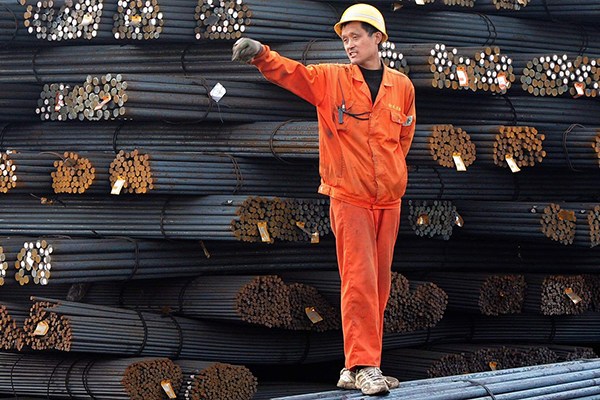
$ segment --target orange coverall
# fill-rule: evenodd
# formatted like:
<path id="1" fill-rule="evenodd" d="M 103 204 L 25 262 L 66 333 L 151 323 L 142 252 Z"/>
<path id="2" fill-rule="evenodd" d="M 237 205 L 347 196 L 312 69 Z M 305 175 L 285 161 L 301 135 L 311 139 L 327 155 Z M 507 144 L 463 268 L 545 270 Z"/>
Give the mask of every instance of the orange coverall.
<path id="1" fill-rule="evenodd" d="M 358 66 L 349 64 L 320 64 L 307 66 L 282 56 L 263 45 L 263 51 L 251 61 L 268 80 L 296 94 L 317 108 L 319 131 L 319 151 L 321 184 L 318 189 L 319 193 L 330 196 L 331 225 L 336 239 L 336 248 L 341 280 L 341 306 L 346 368 L 351 369 L 357 366 L 380 366 L 383 334 L 383 317 L 390 291 L 392 255 L 399 227 L 401 198 L 405 192 L 407 183 L 407 170 L 405 160 L 413 138 L 416 123 L 413 85 L 403 73 L 385 67 L 377 99 L 372 101 L 369 89 Z"/>

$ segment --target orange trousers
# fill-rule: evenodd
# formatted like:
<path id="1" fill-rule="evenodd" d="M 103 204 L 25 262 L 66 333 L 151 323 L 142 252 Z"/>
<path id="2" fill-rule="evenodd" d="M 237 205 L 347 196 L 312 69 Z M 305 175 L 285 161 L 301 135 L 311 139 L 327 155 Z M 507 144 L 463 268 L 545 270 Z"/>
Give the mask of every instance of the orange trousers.
<path id="1" fill-rule="evenodd" d="M 380 367 L 381 361 L 384 313 L 390 292 L 391 282 L 391 267 L 395 243 L 397 238 L 400 222 L 400 207 L 392 209 L 366 209 L 331 198 L 330 203 L 330 216 L 332 229 L 336 240 L 336 249 L 341 282 L 341 310 L 344 341 L 345 367 L 352 370 L 357 366 L 371 366 Z"/>

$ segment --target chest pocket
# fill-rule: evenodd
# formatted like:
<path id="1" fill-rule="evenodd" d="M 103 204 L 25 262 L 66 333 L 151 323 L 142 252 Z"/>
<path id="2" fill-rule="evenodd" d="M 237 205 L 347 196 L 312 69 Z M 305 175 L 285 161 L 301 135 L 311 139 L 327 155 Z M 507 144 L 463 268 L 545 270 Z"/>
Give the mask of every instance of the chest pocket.
<path id="1" fill-rule="evenodd" d="M 398 111 L 390 110 L 390 119 L 391 119 L 389 136 L 388 140 L 389 140 L 395 143 L 398 143 L 400 139 L 400 135 L 402 127 L 407 123 L 408 117 L 404 114 Z"/>

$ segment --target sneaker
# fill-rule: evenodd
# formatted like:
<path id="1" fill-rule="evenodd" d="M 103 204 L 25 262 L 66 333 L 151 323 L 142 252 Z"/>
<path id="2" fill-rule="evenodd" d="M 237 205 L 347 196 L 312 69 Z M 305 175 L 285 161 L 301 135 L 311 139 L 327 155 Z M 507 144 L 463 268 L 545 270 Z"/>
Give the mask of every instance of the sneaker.
<path id="1" fill-rule="evenodd" d="M 355 384 L 357 389 L 360 389 L 363 394 L 368 395 L 387 394 L 389 391 L 386 381 L 379 368 L 375 367 L 366 367 L 361 369 L 360 369 L 356 376 Z"/>
<path id="2" fill-rule="evenodd" d="M 337 387 L 342 389 L 353 390 L 357 389 L 355 382 L 356 377 L 356 373 L 344 367 L 340 372 L 340 377 L 337 384 Z"/>
<path id="3" fill-rule="evenodd" d="M 357 389 L 355 381 L 356 379 L 356 373 L 344 367 L 340 372 L 340 377 L 337 384 L 338 388 L 350 390 Z M 385 381 L 389 389 L 394 389 L 398 388 L 400 384 L 399 380 L 394 377 L 390 376 L 384 376 Z"/>

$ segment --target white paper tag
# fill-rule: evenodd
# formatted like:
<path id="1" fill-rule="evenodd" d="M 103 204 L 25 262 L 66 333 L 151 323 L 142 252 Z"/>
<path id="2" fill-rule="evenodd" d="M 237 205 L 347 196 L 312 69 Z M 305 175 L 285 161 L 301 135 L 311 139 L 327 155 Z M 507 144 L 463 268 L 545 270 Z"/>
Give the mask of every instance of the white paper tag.
<path id="1" fill-rule="evenodd" d="M 213 88 L 210 93 L 211 98 L 216 102 L 219 102 L 224 95 L 226 94 L 226 90 L 224 86 L 222 84 L 218 83 L 213 87 Z"/>
<path id="2" fill-rule="evenodd" d="M 94 111 L 98 111 L 99 110 L 111 100 L 111 96 L 106 96 L 101 103 L 98 104 L 94 109 Z"/>
<path id="3" fill-rule="evenodd" d="M 506 155 L 505 158 L 509 166 L 509 167 L 513 173 L 520 172 L 520 169 L 516 163 L 511 155 Z"/>
<path id="4" fill-rule="evenodd" d="M 305 312 L 307 316 L 313 324 L 323 321 L 323 320 L 322 316 L 318 313 L 314 307 L 305 307 Z"/>
<path id="5" fill-rule="evenodd" d="M 113 185 L 111 190 L 111 194 L 115 195 L 119 195 L 125 183 L 126 182 L 124 178 L 120 177 L 118 177 L 116 181 Z"/>
<path id="6" fill-rule="evenodd" d="M 453 158 L 456 168 L 457 171 L 465 171 L 467 170 L 465 165 L 463 161 L 460 153 L 455 152 L 454 154 L 453 152 Z"/>
<path id="7" fill-rule="evenodd" d="M 418 5 L 425 5 L 425 4 L 424 0 L 415 0 L 415 4 Z"/>
<path id="8" fill-rule="evenodd" d="M 86 27 L 93 23 L 94 22 L 94 18 L 93 17 L 90 13 L 86 13 L 83 17 L 82 20 L 81 25 L 85 27 Z"/>
<path id="9" fill-rule="evenodd" d="M 49 329 L 49 325 L 46 321 L 42 321 L 38 323 L 34 332 L 33 333 L 34 336 L 45 336 L 47 333 Z"/>

